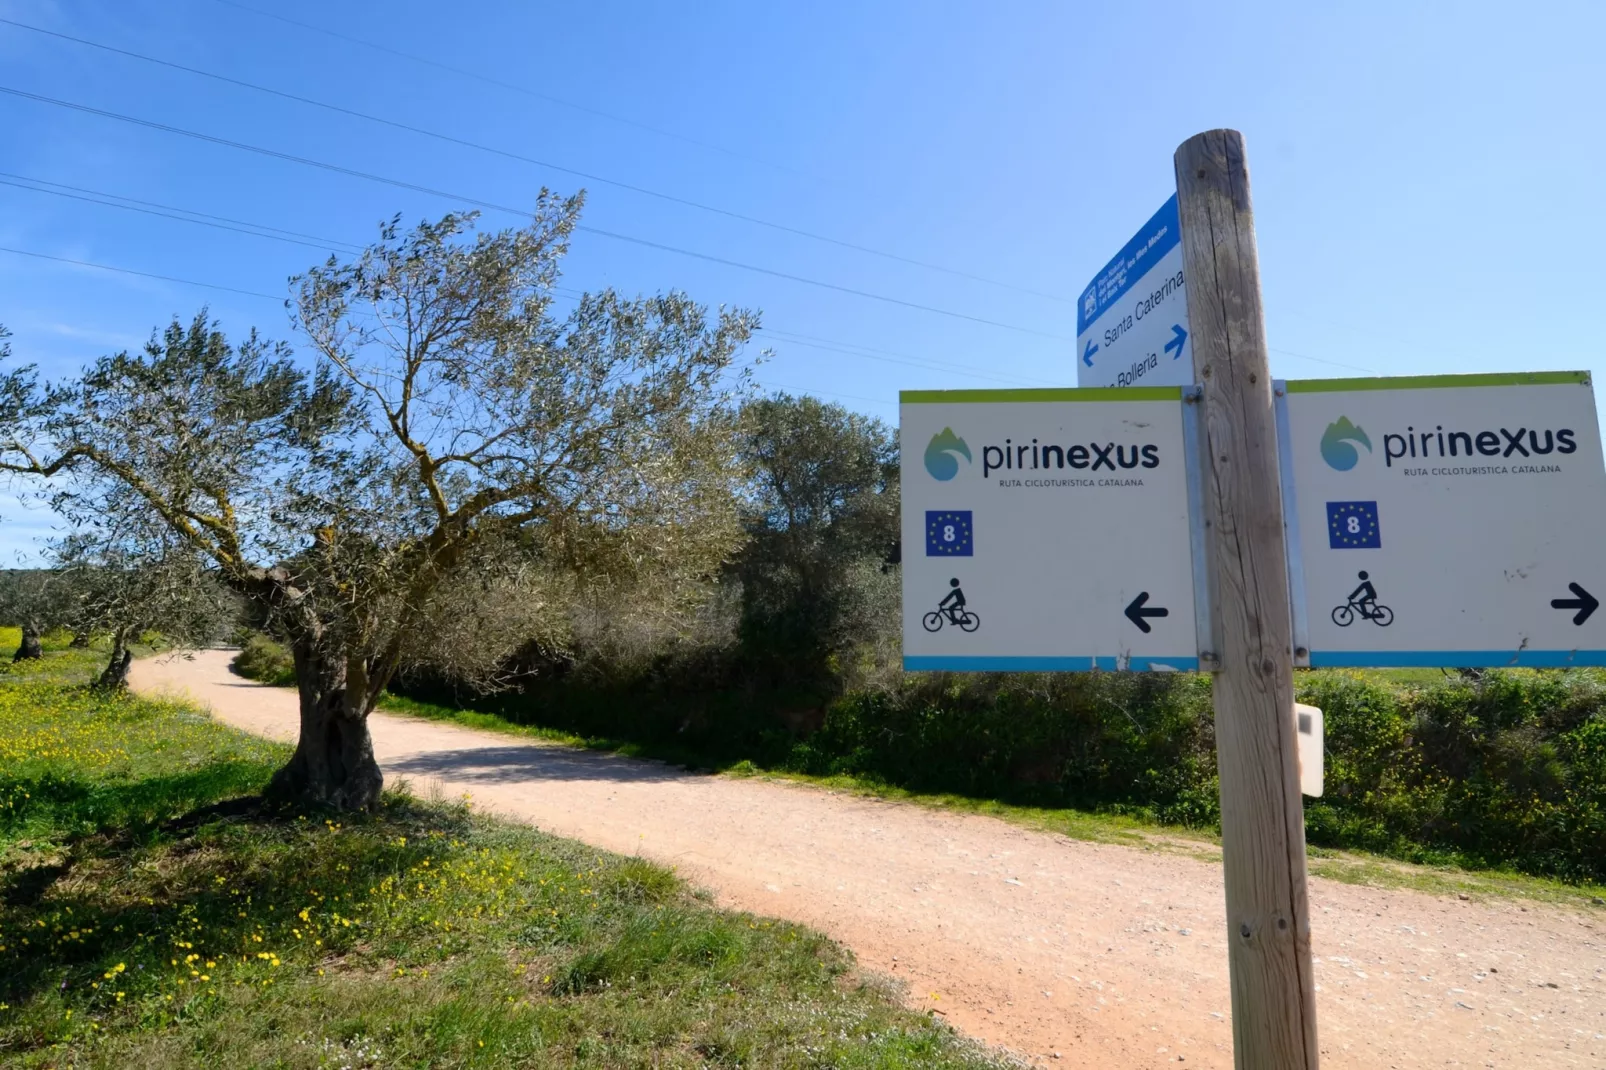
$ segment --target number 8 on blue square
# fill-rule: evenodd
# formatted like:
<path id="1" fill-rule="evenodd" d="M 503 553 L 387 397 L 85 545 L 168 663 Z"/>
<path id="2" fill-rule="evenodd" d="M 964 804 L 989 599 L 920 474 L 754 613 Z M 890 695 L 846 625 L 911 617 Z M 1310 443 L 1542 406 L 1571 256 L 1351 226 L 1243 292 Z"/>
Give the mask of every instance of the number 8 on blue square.
<path id="1" fill-rule="evenodd" d="M 1326 502 L 1330 549 L 1381 548 L 1378 508 L 1376 501 Z"/>
<path id="2" fill-rule="evenodd" d="M 926 512 L 926 556 L 954 557 L 959 556 L 973 556 L 973 528 L 972 511 L 944 510 Z"/>

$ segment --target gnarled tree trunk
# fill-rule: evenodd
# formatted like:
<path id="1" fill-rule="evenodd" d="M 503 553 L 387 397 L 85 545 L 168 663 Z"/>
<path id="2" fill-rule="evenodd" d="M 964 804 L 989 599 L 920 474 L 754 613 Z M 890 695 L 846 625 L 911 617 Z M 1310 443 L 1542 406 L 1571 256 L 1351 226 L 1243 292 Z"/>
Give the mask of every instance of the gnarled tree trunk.
<path id="1" fill-rule="evenodd" d="M 369 700 L 361 684 L 348 690 L 346 662 L 339 652 L 321 650 L 315 640 L 298 640 L 292 644 L 300 709 L 300 731 L 296 750 L 288 763 L 274 774 L 268 794 L 283 798 L 309 801 L 346 810 L 373 809 L 378 803 L 383 785 L 383 776 L 374 757 L 368 726 Z"/>
<path id="2" fill-rule="evenodd" d="M 89 631 L 86 629 L 74 632 L 70 645 L 71 649 L 86 649 L 90 646 L 91 636 Z"/>
<path id="3" fill-rule="evenodd" d="M 37 626 L 29 622 L 24 622 L 21 626 L 21 642 L 13 657 L 14 662 L 42 658 L 42 649 L 40 632 Z"/>
<path id="4" fill-rule="evenodd" d="M 127 678 L 132 659 L 132 651 L 127 647 L 126 634 L 123 630 L 119 630 L 114 634 L 113 647 L 107 666 L 94 686 L 96 690 L 121 692 L 127 690 Z"/>

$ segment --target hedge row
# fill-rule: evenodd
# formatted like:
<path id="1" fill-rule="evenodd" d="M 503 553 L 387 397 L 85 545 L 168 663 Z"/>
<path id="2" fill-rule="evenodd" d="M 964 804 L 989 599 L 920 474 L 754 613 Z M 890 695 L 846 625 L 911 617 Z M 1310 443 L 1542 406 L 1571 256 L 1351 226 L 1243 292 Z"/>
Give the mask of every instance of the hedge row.
<path id="1" fill-rule="evenodd" d="M 1326 782 L 1324 798 L 1306 801 L 1307 838 L 1314 845 L 1368 849 L 1417 861 L 1449 860 L 1514 868 L 1571 879 L 1606 880 L 1606 673 L 1513 671 L 1400 687 L 1375 674 L 1323 670 L 1298 675 L 1298 698 L 1325 710 Z M 848 696 L 832 706 L 822 730 L 794 747 L 788 763 L 799 771 L 865 775 L 917 789 L 1144 813 L 1164 822 L 1213 827 L 1219 818 L 1209 681 L 1205 677 L 1108 674 L 1087 676 L 999 677 L 911 676 L 895 691 Z"/>
<path id="2" fill-rule="evenodd" d="M 817 775 L 848 774 L 918 791 L 954 793 L 1042 806 L 1068 806 L 1146 816 L 1161 822 L 1213 829 L 1219 817 L 1210 680 L 1193 674 L 904 675 L 888 687 L 853 692 L 832 701 L 743 686 L 716 664 L 600 686 L 560 680 L 465 704 L 519 723 L 539 724 L 593 738 L 637 743 L 692 764 L 720 767 L 740 762 Z M 1606 670 L 1506 670 L 1403 684 L 1380 672 L 1301 671 L 1296 678 L 1298 698 L 1325 710 L 1326 793 L 1306 802 L 1307 840 L 1317 846 L 1364 849 L 1415 861 L 1453 861 L 1581 880 L 1606 881 Z M 465 696 L 419 687 L 413 697 L 450 704 Z"/>

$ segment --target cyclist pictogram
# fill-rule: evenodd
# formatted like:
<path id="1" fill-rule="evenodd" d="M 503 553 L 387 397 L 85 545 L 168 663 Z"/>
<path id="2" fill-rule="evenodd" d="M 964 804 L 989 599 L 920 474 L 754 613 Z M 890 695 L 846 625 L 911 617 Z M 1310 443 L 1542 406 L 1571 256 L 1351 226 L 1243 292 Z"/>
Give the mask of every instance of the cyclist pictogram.
<path id="1" fill-rule="evenodd" d="M 966 608 L 966 600 L 958 578 L 952 578 L 950 582 L 951 591 L 940 601 L 937 609 L 926 614 L 922 619 L 922 626 L 929 632 L 938 632 L 945 622 L 958 626 L 964 632 L 974 632 L 979 626 L 979 617 Z"/>
<path id="2" fill-rule="evenodd" d="M 1390 608 L 1377 602 L 1377 594 L 1367 571 L 1360 571 L 1357 576 L 1362 582 L 1348 597 L 1346 604 L 1336 607 L 1331 614 L 1333 622 L 1340 627 L 1348 627 L 1358 616 L 1362 619 L 1370 620 L 1382 628 L 1393 622 L 1394 614 Z"/>

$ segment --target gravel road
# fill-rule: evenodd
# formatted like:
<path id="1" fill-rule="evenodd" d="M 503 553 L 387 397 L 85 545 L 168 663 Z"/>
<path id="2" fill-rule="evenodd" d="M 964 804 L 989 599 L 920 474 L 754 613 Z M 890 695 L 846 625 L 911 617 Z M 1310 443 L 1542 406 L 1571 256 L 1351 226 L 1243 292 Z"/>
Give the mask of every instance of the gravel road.
<path id="1" fill-rule="evenodd" d="M 863 966 L 902 979 L 911 1006 L 937 1011 L 960 1030 L 1045 1065 L 1108 1070 L 1177 1066 L 1231 1069 L 1225 920 L 1220 866 L 1173 851 L 1082 843 L 979 816 L 946 813 L 778 782 L 695 775 L 674 768 L 408 718 L 374 715 L 374 749 L 388 779 L 407 779 L 417 793 L 471 794 L 478 806 L 608 850 L 658 859 L 714 892 L 723 905 L 808 923 L 851 947 Z M 1606 1068 L 1606 909 L 1577 911 L 1509 900 L 1469 900 L 1311 880 L 1320 1042 L 1325 1068 L 1489 1067 L 1512 1068 Z M 293 739 L 298 721 L 294 693 L 247 682 L 229 672 L 229 652 L 207 651 L 191 660 L 144 660 L 133 666 L 132 683 L 139 692 L 185 691 L 229 724 L 270 737 Z"/>

